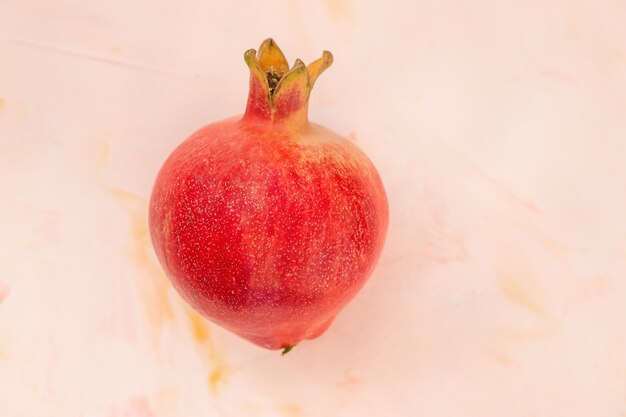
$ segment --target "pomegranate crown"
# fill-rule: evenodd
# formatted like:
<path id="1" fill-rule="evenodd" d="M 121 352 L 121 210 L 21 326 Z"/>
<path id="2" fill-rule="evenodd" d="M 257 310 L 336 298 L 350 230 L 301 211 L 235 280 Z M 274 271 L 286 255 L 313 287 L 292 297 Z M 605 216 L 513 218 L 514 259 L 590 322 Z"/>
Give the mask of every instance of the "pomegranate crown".
<path id="1" fill-rule="evenodd" d="M 295 64 L 290 68 L 284 55 L 273 39 L 268 38 L 261 45 L 258 52 L 252 48 L 244 53 L 244 58 L 250 70 L 250 90 L 246 112 L 246 116 L 275 121 L 283 121 L 289 119 L 307 120 L 308 99 L 313 86 L 320 74 L 332 64 L 334 56 L 328 51 L 323 51 L 322 57 L 316 60 L 307 66 L 299 59 L 296 59 Z"/>

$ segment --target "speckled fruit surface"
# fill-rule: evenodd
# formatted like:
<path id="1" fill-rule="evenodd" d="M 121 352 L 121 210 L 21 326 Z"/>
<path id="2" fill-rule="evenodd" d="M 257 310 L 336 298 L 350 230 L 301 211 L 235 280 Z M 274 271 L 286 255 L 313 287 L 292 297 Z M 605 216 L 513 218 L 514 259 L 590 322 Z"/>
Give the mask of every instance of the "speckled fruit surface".
<path id="1" fill-rule="evenodd" d="M 247 51 L 246 58 L 251 70 L 250 93 L 245 116 L 209 125 L 195 133 L 172 153 L 158 174 L 150 202 L 150 229 L 155 250 L 172 283 L 187 302 L 204 316 L 257 344 L 270 349 L 286 348 L 324 333 L 342 307 L 354 297 L 371 273 L 381 252 L 388 224 L 388 205 L 383 185 L 373 164 L 354 144 L 321 126 L 309 123 L 307 116 L 308 98 L 315 79 L 333 60 L 329 52 L 306 68 L 299 59 L 290 71 L 282 53 L 272 39 L 261 44 L 258 59 L 254 51 Z"/>

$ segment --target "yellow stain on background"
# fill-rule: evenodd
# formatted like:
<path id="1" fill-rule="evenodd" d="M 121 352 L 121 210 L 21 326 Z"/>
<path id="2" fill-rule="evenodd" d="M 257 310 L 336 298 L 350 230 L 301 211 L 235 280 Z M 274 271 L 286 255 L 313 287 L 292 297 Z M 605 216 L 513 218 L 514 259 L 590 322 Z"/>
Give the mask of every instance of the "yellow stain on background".
<path id="1" fill-rule="evenodd" d="M 302 416 L 302 409 L 298 404 L 292 403 L 286 403 L 279 406 L 279 410 L 283 416 L 288 417 L 298 417 Z"/>
<path id="2" fill-rule="evenodd" d="M 340 21 L 351 20 L 353 17 L 353 5 L 351 0 L 325 0 L 325 4 L 329 15 L 332 19 L 336 21 Z"/>
<path id="3" fill-rule="evenodd" d="M 167 320 L 173 319 L 173 310 L 168 298 L 169 282 L 158 264 L 149 257 L 152 250 L 149 232 L 147 213 L 148 213 L 148 203 L 147 198 L 135 193 L 118 188 L 106 186 L 105 173 L 108 168 L 111 151 L 110 146 L 106 139 L 109 134 L 104 134 L 96 140 L 90 143 L 87 154 L 89 171 L 93 170 L 94 179 L 101 187 L 104 192 L 109 194 L 117 204 L 125 210 L 130 221 L 130 227 L 128 243 L 125 249 L 125 255 L 146 273 L 137 276 L 136 283 L 149 323 L 158 329 L 162 327 Z"/>
<path id="4" fill-rule="evenodd" d="M 533 295 L 519 278 L 509 274 L 505 273 L 500 275 L 500 279 L 497 285 L 509 301 L 539 316 L 546 316 L 546 312 L 539 302 L 535 299 Z"/>
<path id="5" fill-rule="evenodd" d="M 217 365 L 209 374 L 208 379 L 208 383 L 211 390 L 214 394 L 218 394 L 218 388 L 220 384 L 227 381 L 227 377 L 226 369 L 221 365 Z"/>
<path id="6" fill-rule="evenodd" d="M 188 307 L 187 312 L 191 330 L 196 344 L 203 345 L 209 341 L 209 330 L 208 326 L 203 317 L 192 309 Z"/>
<path id="7" fill-rule="evenodd" d="M 518 245 L 508 244 L 501 245 L 502 251 L 499 264 L 496 269 L 496 274 L 498 279 L 497 286 L 508 301 L 536 315 L 547 318 L 548 314 L 540 301 L 543 293 L 543 290 L 530 266 L 530 260 L 528 257 Z"/>
<path id="8" fill-rule="evenodd" d="M 137 279 L 139 290 L 143 297 L 146 311 L 149 320 L 154 326 L 161 327 L 168 320 L 173 319 L 173 310 L 168 298 L 168 293 L 170 286 L 169 282 L 159 266 L 150 258 L 149 254 L 152 249 L 149 232 L 147 215 L 148 211 L 148 203 L 146 198 L 134 193 L 116 188 L 109 188 L 110 194 L 127 212 L 131 222 L 130 241 L 128 248 L 128 256 L 141 268 L 145 271 L 147 276 L 142 276 Z"/>
<path id="9" fill-rule="evenodd" d="M 228 381 L 229 371 L 224 359 L 217 351 L 210 337 L 210 323 L 197 312 L 190 307 L 186 306 L 186 310 L 191 333 L 197 348 L 208 364 L 211 368 L 207 377 L 207 383 L 212 393 L 216 396 L 221 385 Z"/>

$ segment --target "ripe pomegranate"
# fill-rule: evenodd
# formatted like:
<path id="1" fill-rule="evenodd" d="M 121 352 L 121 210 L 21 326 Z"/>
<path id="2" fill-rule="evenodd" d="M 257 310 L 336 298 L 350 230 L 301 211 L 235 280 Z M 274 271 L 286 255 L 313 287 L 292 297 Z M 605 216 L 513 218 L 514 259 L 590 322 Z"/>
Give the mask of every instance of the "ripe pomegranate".
<path id="1" fill-rule="evenodd" d="M 261 44 L 258 55 L 252 48 L 243 55 L 251 73 L 249 94 L 245 115 L 209 125 L 199 130 L 173 151 L 160 170 L 152 191 L 149 216 L 151 237 L 157 256 L 175 288 L 192 307 L 212 321 L 262 347 L 287 351 L 301 340 L 315 338 L 327 329 L 336 315 L 357 293 L 373 270 L 383 246 L 388 223 L 388 203 L 379 175 L 369 159 L 352 143 L 323 127 L 309 122 L 307 115 L 309 94 L 317 78 L 333 61 L 330 51 L 307 67 L 298 59 L 290 70 L 284 55 L 271 38 Z"/>

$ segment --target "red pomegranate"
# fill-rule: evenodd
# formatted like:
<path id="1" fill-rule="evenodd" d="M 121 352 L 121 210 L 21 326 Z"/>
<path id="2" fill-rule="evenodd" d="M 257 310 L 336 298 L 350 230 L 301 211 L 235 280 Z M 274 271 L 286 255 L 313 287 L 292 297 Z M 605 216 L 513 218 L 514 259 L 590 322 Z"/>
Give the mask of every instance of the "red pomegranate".
<path id="1" fill-rule="evenodd" d="M 161 168 L 152 191 L 149 216 L 151 237 L 157 255 L 171 282 L 186 302 L 208 319 L 262 347 L 287 351 L 301 340 L 315 338 L 327 329 L 338 312 L 356 295 L 371 273 L 381 252 L 388 224 L 388 205 L 383 185 L 373 164 L 355 145 L 324 127 L 308 122 L 307 112 L 309 95 L 317 78 L 333 61 L 330 51 L 307 67 L 298 59 L 290 70 L 284 55 L 271 38 L 261 44 L 259 51 L 249 50 L 243 55 L 251 73 L 249 95 L 245 115 L 209 125 L 199 130 L 175 149 Z"/>

